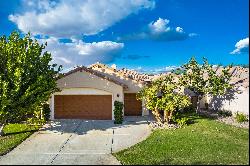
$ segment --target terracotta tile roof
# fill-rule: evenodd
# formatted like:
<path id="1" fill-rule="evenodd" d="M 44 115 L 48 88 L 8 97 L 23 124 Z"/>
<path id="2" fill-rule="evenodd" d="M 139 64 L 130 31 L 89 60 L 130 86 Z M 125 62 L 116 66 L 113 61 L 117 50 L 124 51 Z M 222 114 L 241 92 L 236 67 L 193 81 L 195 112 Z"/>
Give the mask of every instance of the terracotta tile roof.
<path id="1" fill-rule="evenodd" d="M 249 90 L 249 68 L 245 68 L 238 66 L 233 66 L 229 71 L 229 72 L 232 76 L 230 82 L 235 88 L 239 88 L 242 89 L 242 86 L 245 91 Z M 164 75 L 168 75 L 170 73 L 160 73 L 162 74 L 158 74 L 150 76 L 150 80 L 154 80 Z M 213 68 L 217 75 L 218 75 L 222 74 L 223 67 L 219 66 Z M 206 75 L 208 74 L 204 74 L 204 77 L 208 76 Z M 178 75 L 175 75 L 175 77 L 178 77 Z"/>
<path id="2" fill-rule="evenodd" d="M 125 69 L 127 68 L 118 69 L 110 67 L 104 64 L 99 63 L 91 64 L 88 68 L 83 66 L 70 71 L 63 76 L 65 76 L 81 70 L 91 73 L 97 76 L 108 80 L 124 87 L 125 89 L 128 86 L 123 83 L 119 82 L 119 79 L 123 79 L 127 78 L 136 81 L 139 85 L 139 83 L 144 84 L 148 83 L 162 76 L 166 75 L 173 74 L 173 73 L 170 72 L 158 74 L 153 75 L 141 74 L 133 70 Z M 244 87 L 247 91 L 249 88 L 249 68 L 244 68 L 239 66 L 235 66 L 230 69 L 230 74 L 233 74 L 230 83 L 236 87 Z M 219 66 L 218 67 L 214 67 L 214 69 L 218 75 L 222 74 L 222 71 L 223 67 Z M 180 76 L 179 75 L 174 74 L 175 78 Z"/>
<path id="3" fill-rule="evenodd" d="M 100 73 L 96 71 L 91 69 L 84 66 L 79 66 L 74 69 L 64 74 L 62 78 L 74 73 L 78 72 L 78 71 L 82 72 L 80 71 L 84 71 L 92 74 L 99 77 L 107 80 L 114 83 L 119 85 L 126 89 L 128 88 L 128 86 L 118 81 L 106 76 L 106 75 Z"/>
<path id="4" fill-rule="evenodd" d="M 141 74 L 133 70 L 128 70 L 130 69 L 123 68 L 119 70 L 108 66 L 104 64 L 98 63 L 97 63 L 90 65 L 89 68 L 97 71 L 105 73 L 109 75 L 115 76 L 121 79 L 128 78 L 133 80 L 137 82 L 138 83 L 144 84 L 146 82 L 144 81 L 148 81 L 150 78 L 149 76 L 145 74 Z"/>

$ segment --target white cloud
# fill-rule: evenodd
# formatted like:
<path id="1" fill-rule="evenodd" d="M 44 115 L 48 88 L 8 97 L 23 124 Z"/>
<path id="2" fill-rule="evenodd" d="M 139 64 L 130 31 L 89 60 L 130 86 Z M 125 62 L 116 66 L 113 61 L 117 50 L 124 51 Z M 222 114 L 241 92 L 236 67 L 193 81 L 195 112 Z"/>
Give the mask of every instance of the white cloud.
<path id="1" fill-rule="evenodd" d="M 121 52 L 124 46 L 124 44 L 122 43 L 118 43 L 110 41 L 105 41 L 89 43 L 86 43 L 80 40 L 75 40 L 70 43 L 61 43 L 57 38 L 51 37 L 52 38 L 44 39 L 38 39 L 39 43 L 43 43 L 47 42 L 47 46 L 45 50 L 51 52 L 51 53 L 53 57 L 53 63 L 62 64 L 64 68 L 65 69 L 77 65 L 88 65 L 97 62 L 108 63 L 112 62 L 117 58 L 121 56 Z"/>
<path id="2" fill-rule="evenodd" d="M 185 33 L 183 29 L 183 28 L 180 27 L 172 28 L 168 25 L 170 21 L 168 19 L 164 19 L 160 18 L 154 22 L 149 23 L 149 25 L 148 25 L 151 32 L 151 33 L 155 34 L 153 33 L 159 34 L 163 34 L 168 32 L 173 31 L 177 33 Z"/>
<path id="3" fill-rule="evenodd" d="M 164 73 L 171 72 L 171 71 L 176 69 L 181 67 L 175 66 L 168 66 L 159 68 L 149 69 L 145 69 L 140 66 L 134 69 L 134 70 L 141 73 L 148 73 L 155 74 Z"/>
<path id="4" fill-rule="evenodd" d="M 196 33 L 189 33 L 189 37 L 194 37 L 199 35 Z"/>
<path id="5" fill-rule="evenodd" d="M 120 37 L 117 38 L 118 41 L 127 40 L 134 40 L 149 39 L 157 41 L 170 41 L 185 40 L 191 37 L 197 36 L 197 34 L 195 33 L 186 33 L 183 28 L 179 27 L 172 27 L 169 25 L 170 21 L 171 20 L 159 18 L 158 20 L 150 22 L 147 26 L 146 30 L 143 30 L 142 32 L 131 34 L 126 36 Z"/>
<path id="6" fill-rule="evenodd" d="M 243 52 L 247 52 L 248 54 L 249 50 L 249 37 L 246 38 L 241 40 L 237 42 L 235 46 L 237 48 L 231 52 L 229 53 L 232 54 L 239 54 Z"/>
<path id="7" fill-rule="evenodd" d="M 59 61 L 60 62 L 61 60 L 61 63 L 68 64 L 72 64 L 72 60 L 71 62 L 70 60 L 65 58 L 66 57 L 55 56 L 54 59 L 54 61 Z M 52 51 L 52 50 L 51 49 L 51 51 Z"/>
<path id="8" fill-rule="evenodd" d="M 111 67 L 111 68 L 116 69 L 117 68 L 116 64 L 112 64 Z"/>
<path id="9" fill-rule="evenodd" d="M 9 20 L 17 24 L 18 28 L 22 31 L 26 33 L 30 30 L 33 34 L 46 35 L 51 36 L 59 38 L 68 38 L 77 37 L 81 35 L 87 35 L 96 34 L 106 29 L 131 14 L 136 13 L 140 10 L 145 9 L 153 9 L 155 5 L 155 1 L 145 0 L 79 0 L 63 0 L 57 1 L 41 0 L 36 1 L 25 1 L 24 7 L 25 11 L 21 14 L 15 14 L 9 15 Z"/>
<path id="10" fill-rule="evenodd" d="M 166 19 L 159 18 L 157 21 L 153 22 L 152 21 L 149 25 L 150 30 L 154 33 L 161 33 L 166 32 L 170 30 L 170 27 L 167 27 L 167 25 L 170 21 Z"/>
<path id="11" fill-rule="evenodd" d="M 164 68 L 167 70 L 165 71 L 171 71 L 176 69 L 180 67 L 176 66 L 168 66 Z"/>
<path id="12" fill-rule="evenodd" d="M 151 72 L 156 73 L 162 73 L 171 72 L 171 71 L 176 69 L 180 67 L 174 66 L 166 66 L 167 67 L 152 69 Z"/>
<path id="13" fill-rule="evenodd" d="M 179 27 L 176 27 L 176 32 L 182 33 L 183 31 L 184 33 L 183 28 Z"/>
<path id="14" fill-rule="evenodd" d="M 183 40 L 188 39 L 186 38 L 197 36 L 197 34 L 195 33 L 189 33 L 189 34 L 185 32 L 183 28 L 178 26 L 179 27 L 174 28 L 169 25 L 170 21 L 171 20 L 165 19 L 160 18 L 154 22 L 149 23 L 148 28 L 149 26 L 150 33 L 147 35 L 151 38 L 155 40 L 166 41 Z"/>

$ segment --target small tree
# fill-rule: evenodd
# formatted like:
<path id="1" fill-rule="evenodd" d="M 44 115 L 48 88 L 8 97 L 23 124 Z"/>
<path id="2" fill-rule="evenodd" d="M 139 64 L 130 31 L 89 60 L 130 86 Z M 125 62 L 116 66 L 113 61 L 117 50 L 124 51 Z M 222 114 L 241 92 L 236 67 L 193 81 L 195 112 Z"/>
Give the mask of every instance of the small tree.
<path id="1" fill-rule="evenodd" d="M 203 58 L 203 64 L 199 65 L 195 58 L 193 56 L 188 63 L 183 65 L 182 68 L 184 72 L 181 77 L 180 81 L 180 85 L 192 91 L 198 98 L 196 111 L 198 112 L 201 98 L 205 95 L 209 94 L 214 95 L 222 95 L 226 93 L 226 91 L 232 88 L 230 84 L 229 83 L 231 76 L 229 73 L 229 71 L 231 67 L 229 66 L 225 68 L 222 69 L 222 73 L 219 75 L 216 74 L 216 72 L 208 62 L 207 59 Z"/>
<path id="2" fill-rule="evenodd" d="M 42 103 L 47 102 L 51 94 L 57 91 L 55 78 L 58 74 L 61 69 L 60 65 L 57 69 L 55 64 L 50 64 L 52 59 L 50 53 L 44 51 L 46 44 L 40 44 L 35 40 L 31 38 L 30 34 L 28 34 L 22 38 L 18 32 L 14 32 L 8 37 L 4 36 L 0 37 L 0 123 L 4 124 L 10 122 L 14 122 L 19 121 L 26 117 L 28 114 L 32 114 L 33 108 Z"/>
<path id="3" fill-rule="evenodd" d="M 190 102 L 188 96 L 184 95 L 181 90 L 181 89 L 178 85 L 178 79 L 173 79 L 175 78 L 171 75 L 167 75 L 159 78 L 157 80 L 153 81 L 151 85 L 146 86 L 137 94 L 137 98 L 145 101 L 145 105 L 147 109 L 151 110 L 157 121 L 158 122 L 163 124 L 164 123 L 168 123 L 171 118 L 172 118 L 173 112 L 179 109 L 182 109 L 190 105 Z M 163 118 L 159 111 L 163 111 L 164 113 Z"/>

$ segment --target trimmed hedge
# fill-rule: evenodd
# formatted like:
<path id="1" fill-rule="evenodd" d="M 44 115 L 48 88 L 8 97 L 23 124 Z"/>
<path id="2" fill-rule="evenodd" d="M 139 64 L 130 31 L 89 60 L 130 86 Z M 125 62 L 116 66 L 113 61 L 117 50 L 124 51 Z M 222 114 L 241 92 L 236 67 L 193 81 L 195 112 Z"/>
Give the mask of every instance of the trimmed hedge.
<path id="1" fill-rule="evenodd" d="M 115 108 L 114 109 L 114 116 L 115 120 L 114 123 L 117 124 L 122 124 L 123 120 L 123 110 L 122 112 L 123 108 L 123 103 L 118 101 L 115 101 L 114 104 Z"/>

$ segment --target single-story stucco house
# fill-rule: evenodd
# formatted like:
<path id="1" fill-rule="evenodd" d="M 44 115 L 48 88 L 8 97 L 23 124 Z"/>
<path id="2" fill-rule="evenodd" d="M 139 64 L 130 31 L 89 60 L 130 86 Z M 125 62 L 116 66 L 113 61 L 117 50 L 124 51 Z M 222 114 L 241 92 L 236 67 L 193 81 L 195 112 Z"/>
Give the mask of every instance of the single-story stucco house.
<path id="1" fill-rule="evenodd" d="M 124 103 L 124 107 L 123 112 L 125 116 L 142 116 L 148 114 L 148 110 L 143 106 L 143 102 L 136 100 L 136 93 L 143 87 L 143 82 L 139 82 L 134 79 L 127 77 L 123 76 L 119 76 L 111 73 L 107 74 L 107 72 L 95 70 L 93 67 L 83 67 L 78 67 L 64 74 L 63 77 L 57 80 L 57 86 L 61 91 L 53 94 L 50 99 L 51 119 L 80 119 L 103 120 L 114 120 L 114 101 L 119 101 Z"/>
<path id="2" fill-rule="evenodd" d="M 136 100 L 136 93 L 147 83 L 163 75 L 162 74 L 151 77 L 145 74 L 140 74 L 132 70 L 124 69 L 117 70 L 116 67 L 109 67 L 105 64 L 97 63 L 87 67 L 78 67 L 64 74 L 63 77 L 57 80 L 57 87 L 62 90 L 52 95 L 50 99 L 51 119 L 85 119 L 114 120 L 114 101 L 118 101 L 123 102 L 124 106 L 123 112 L 125 116 L 143 116 L 149 114 L 149 110 L 146 109 L 143 102 Z M 224 96 L 205 96 L 200 102 L 200 108 L 206 108 L 206 104 L 209 109 L 220 110 L 227 110 L 234 113 L 238 111 L 243 113 L 249 115 L 249 68 L 234 67 L 229 71 L 233 75 L 231 82 L 234 86 L 235 91 L 228 93 Z M 195 107 L 198 99 L 190 91 L 186 91 L 184 93 L 189 95 L 192 103 Z M 219 67 L 214 69 L 219 75 L 223 68 Z"/>

